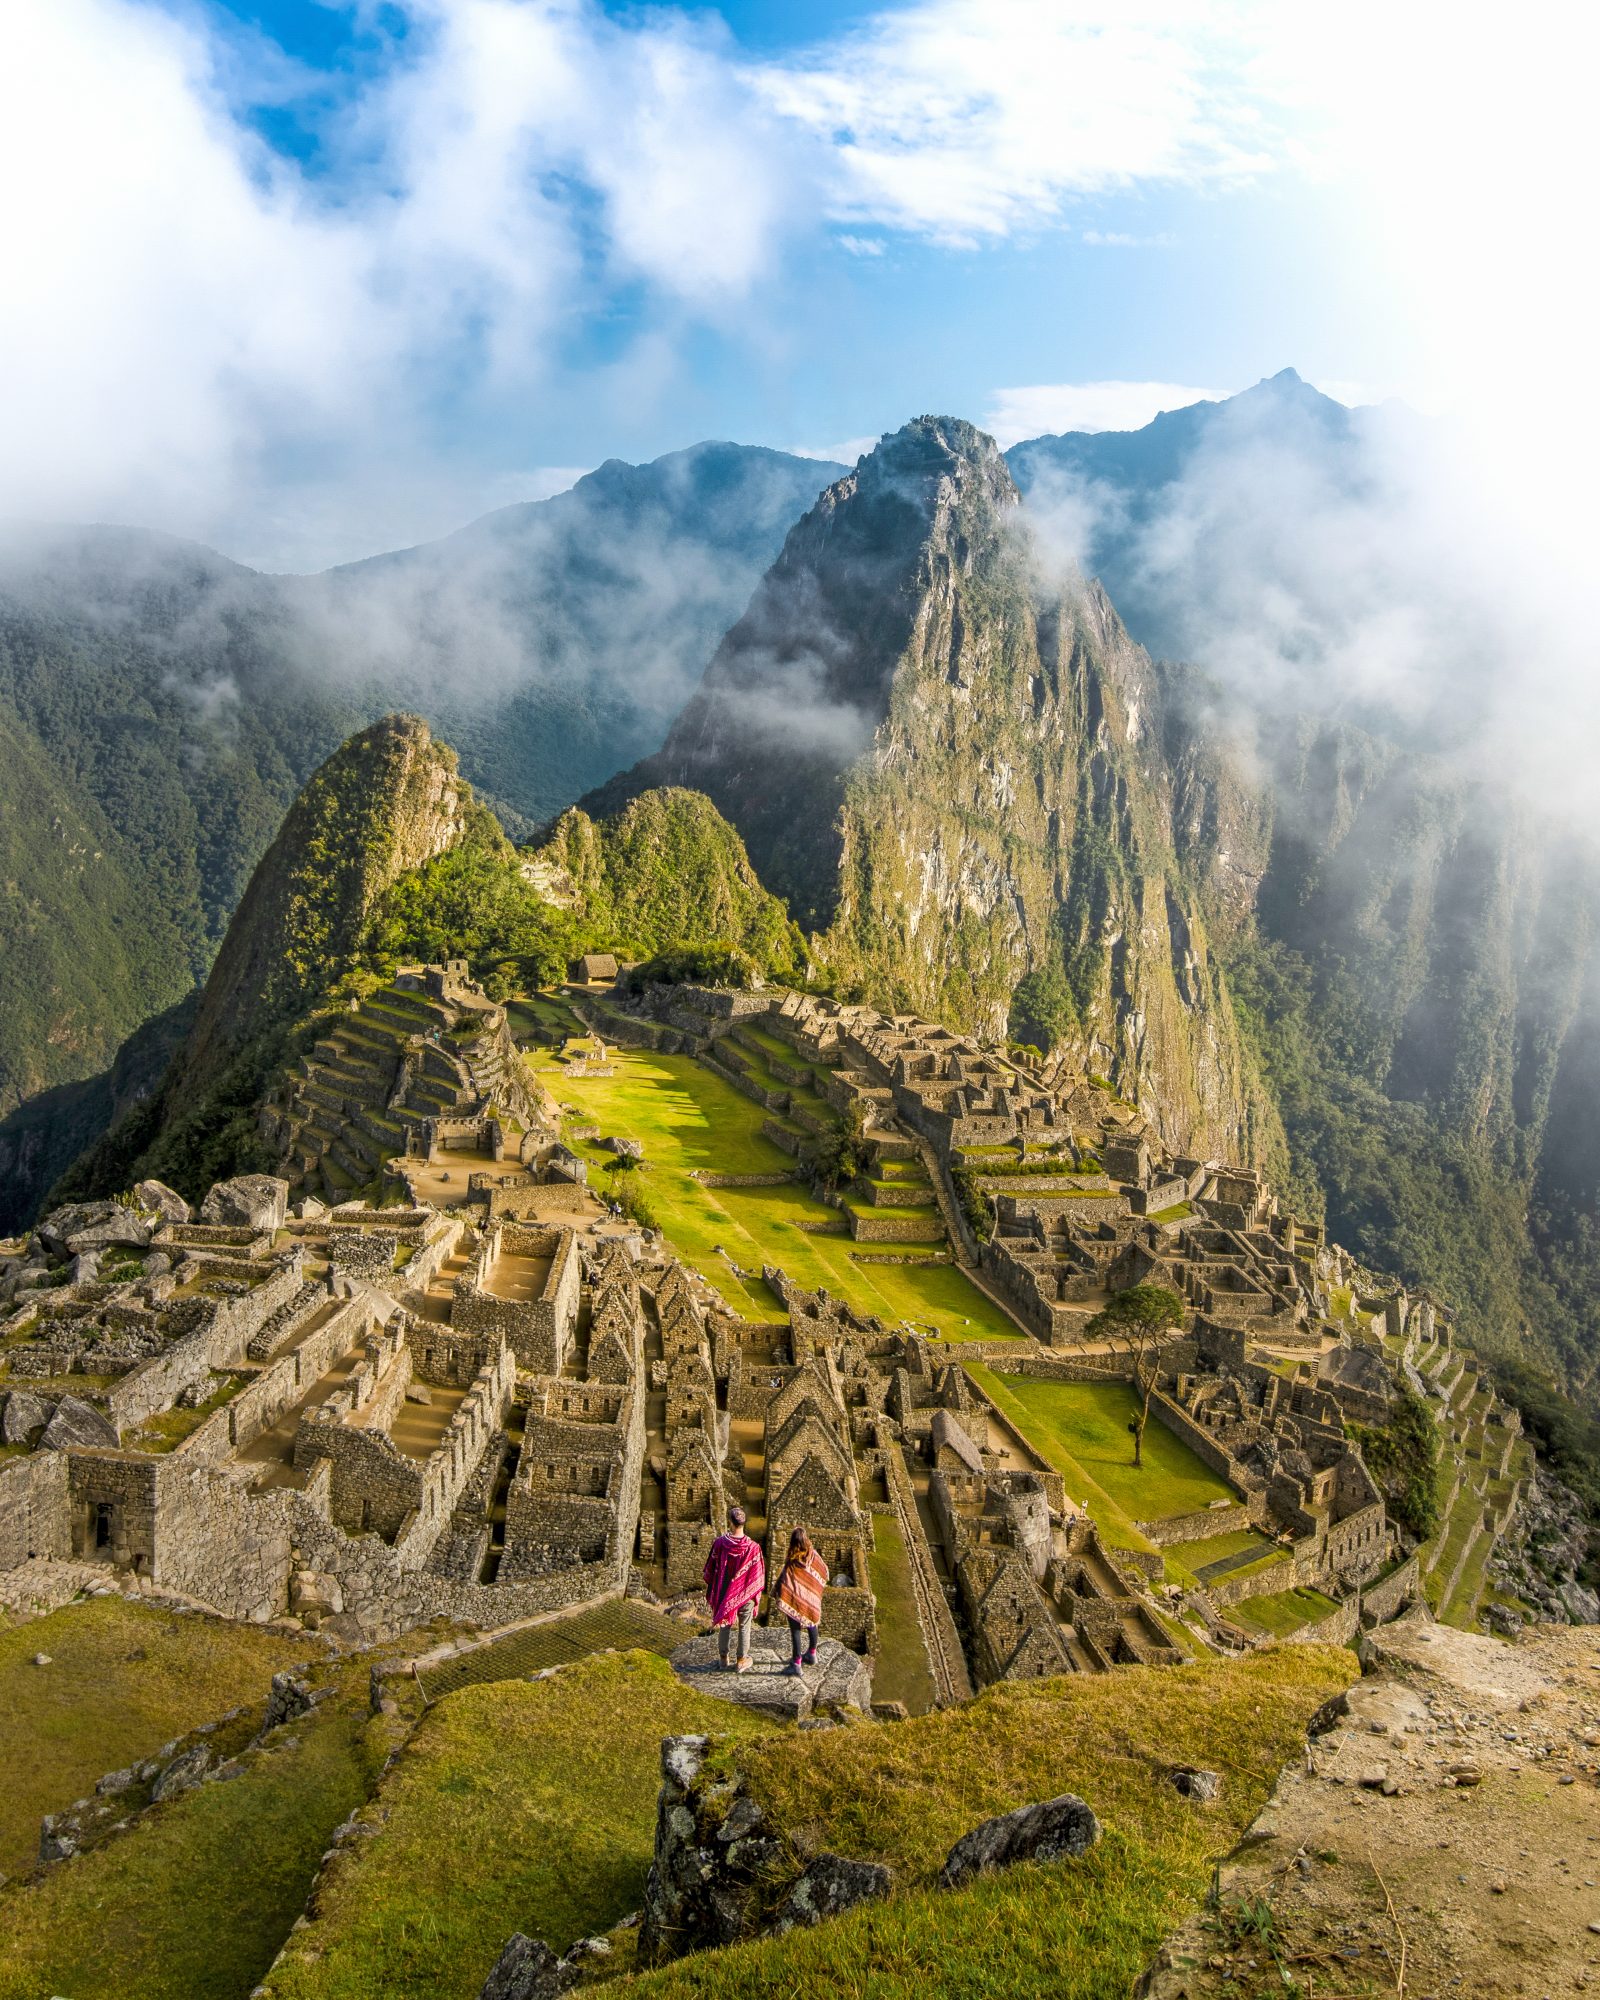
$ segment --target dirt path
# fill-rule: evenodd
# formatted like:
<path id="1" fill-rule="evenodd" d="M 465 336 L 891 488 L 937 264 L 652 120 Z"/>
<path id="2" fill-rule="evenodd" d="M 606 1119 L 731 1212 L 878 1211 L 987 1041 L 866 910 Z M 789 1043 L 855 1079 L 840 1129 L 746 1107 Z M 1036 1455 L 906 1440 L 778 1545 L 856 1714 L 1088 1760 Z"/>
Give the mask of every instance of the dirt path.
<path id="1" fill-rule="evenodd" d="M 1296 1995 L 1308 2000 L 1385 1994 L 1446 2000 L 1600 1992 L 1600 1629 L 1542 1627 L 1515 1644 L 1455 1631 L 1412 1616 L 1372 1635 L 1373 1664 L 1348 1697 L 1349 1712 L 1308 1746 L 1305 1768 L 1289 1771 L 1241 1847 L 1219 1870 L 1217 1907 L 1196 1916 L 1171 1940 L 1141 1990 L 1146 2000 L 1189 2000 Z"/>

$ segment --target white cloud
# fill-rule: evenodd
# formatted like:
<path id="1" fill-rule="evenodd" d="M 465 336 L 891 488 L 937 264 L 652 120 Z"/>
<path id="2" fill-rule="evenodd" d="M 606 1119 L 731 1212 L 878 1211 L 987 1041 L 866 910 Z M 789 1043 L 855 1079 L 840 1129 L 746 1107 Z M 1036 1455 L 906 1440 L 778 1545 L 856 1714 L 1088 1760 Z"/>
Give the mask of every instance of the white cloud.
<path id="1" fill-rule="evenodd" d="M 872 434 L 849 438 L 827 445 L 789 444 L 781 448 L 799 457 L 831 461 L 853 466 L 857 459 L 873 450 L 879 441 L 878 435 Z"/>
<path id="2" fill-rule="evenodd" d="M 829 47 L 757 73 L 756 83 L 778 114 L 828 148 L 830 208 L 839 220 L 869 221 L 952 242 L 974 242 L 1050 222 L 1068 198 L 1152 182 L 1219 182 L 1269 167 L 1281 144 L 1249 79 L 1249 43 L 1239 30 L 1249 10 L 1186 3 L 1101 5 L 1059 0 L 924 0 L 924 4 L 881 14 Z"/>
<path id="3" fill-rule="evenodd" d="M 1227 396 L 1230 390 L 1189 386 L 1172 383 L 1109 380 L 1089 382 L 1033 385 L 995 390 L 982 424 L 1005 449 L 1025 438 L 1068 431 L 1132 430 L 1147 424 L 1157 413 Z"/>
<path id="4" fill-rule="evenodd" d="M 467 416 L 550 395 L 573 331 L 631 287 L 636 330 L 617 362 L 587 379 L 621 407 L 671 394 L 685 335 L 699 322 L 739 328 L 794 235 L 844 225 L 836 241 L 851 255 L 880 256 L 885 242 L 859 225 L 971 241 L 1049 222 L 1072 195 L 1149 180 L 1217 178 L 1265 156 L 1242 100 L 1213 87 L 1228 50 L 1180 4 L 1134 19 L 1124 8 L 933 0 L 870 21 L 835 46 L 764 64 L 743 56 L 715 15 L 660 8 L 614 20 L 593 0 L 399 0 L 407 30 L 344 103 L 330 104 L 288 65 L 138 0 L 22 0 L 0 38 L 1 377 L 6 383 L 0 513 L 129 516 L 306 560 L 311 532 L 269 525 L 337 516 L 340 487 L 380 486 L 384 516 L 412 510 L 424 532 L 461 456 L 435 415 L 448 398 Z M 268 149 L 249 120 L 250 101 L 294 102 L 323 147 L 316 174 Z M 349 521 L 333 525 L 329 552 L 350 553 Z"/>
<path id="5" fill-rule="evenodd" d="M 1141 236 L 1126 232 L 1089 229 L 1082 232 L 1081 241 L 1092 247 L 1110 247 L 1114 248 L 1135 247 L 1171 247 L 1176 239 L 1169 233 L 1165 232 Z"/>

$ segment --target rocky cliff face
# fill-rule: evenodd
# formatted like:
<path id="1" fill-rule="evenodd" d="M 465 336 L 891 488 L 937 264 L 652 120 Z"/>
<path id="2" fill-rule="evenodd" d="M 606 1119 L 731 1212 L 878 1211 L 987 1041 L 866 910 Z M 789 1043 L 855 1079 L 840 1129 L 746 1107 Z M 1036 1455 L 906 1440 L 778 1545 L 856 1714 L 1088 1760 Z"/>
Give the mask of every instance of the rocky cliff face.
<path id="1" fill-rule="evenodd" d="M 453 846 L 464 830 L 470 792 L 458 775 L 455 752 L 434 740 L 426 723 L 417 717 L 390 716 L 352 737 L 318 769 L 299 794 L 276 837 L 254 872 L 203 989 L 194 1025 L 178 1060 L 191 1088 L 203 1085 L 229 1058 L 241 1039 L 295 1012 L 323 989 L 351 955 L 380 896 L 396 879 Z"/>
<path id="2" fill-rule="evenodd" d="M 988 1035 L 1034 1030 L 1139 1101 L 1174 1144 L 1256 1157 L 1273 1141 L 1272 1115 L 1251 1082 L 1209 943 L 1204 881 L 1222 850 L 1247 902 L 1265 853 L 1250 810 L 1220 845 L 1215 823 L 1222 786 L 1202 781 L 1198 750 L 1170 758 L 1165 733 L 1190 741 L 1179 706 L 1098 587 L 1044 577 L 1019 514 L 1017 491 L 994 442 L 964 422 L 923 417 L 887 439 L 800 521 L 658 756 L 595 796 L 602 807 L 656 782 L 705 790 L 743 835 L 758 873 L 814 932 L 817 955 L 844 988 Z M 1180 819 L 1197 862 L 1191 869 L 1174 843 Z"/>

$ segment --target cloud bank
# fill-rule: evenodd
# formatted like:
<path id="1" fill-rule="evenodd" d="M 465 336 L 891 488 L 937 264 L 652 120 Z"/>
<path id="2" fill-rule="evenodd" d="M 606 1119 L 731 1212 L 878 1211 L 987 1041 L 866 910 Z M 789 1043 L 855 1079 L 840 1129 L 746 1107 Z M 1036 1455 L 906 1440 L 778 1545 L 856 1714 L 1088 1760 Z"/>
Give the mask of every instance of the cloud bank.
<path id="1" fill-rule="evenodd" d="M 230 552 L 277 567 L 331 560 L 438 531 L 478 510 L 470 437 L 494 430 L 494 411 L 573 393 L 573 331 L 598 323 L 622 328 L 603 361 L 584 366 L 581 392 L 611 411 L 645 410 L 672 393 L 683 348 L 702 327 L 768 340 L 786 260 L 806 245 L 872 258 L 889 232 L 942 244 L 991 241 L 1050 224 L 1074 198 L 1137 185 L 1217 183 L 1262 167 L 1272 155 L 1232 44 L 1186 11 L 931 0 L 870 21 L 830 46 L 758 63 L 739 49 L 715 15 L 659 8 L 615 19 L 589 0 L 398 0 L 404 29 L 347 78 L 303 74 L 263 42 L 240 47 L 194 11 L 165 12 L 148 0 L 21 0 L 0 39 L 0 176 L 7 283 L 0 304 L 0 377 L 7 386 L 0 516 L 129 518 L 187 533 L 227 528 Z M 291 117 L 309 138 L 309 158 L 274 149 L 263 136 L 262 111 Z"/>

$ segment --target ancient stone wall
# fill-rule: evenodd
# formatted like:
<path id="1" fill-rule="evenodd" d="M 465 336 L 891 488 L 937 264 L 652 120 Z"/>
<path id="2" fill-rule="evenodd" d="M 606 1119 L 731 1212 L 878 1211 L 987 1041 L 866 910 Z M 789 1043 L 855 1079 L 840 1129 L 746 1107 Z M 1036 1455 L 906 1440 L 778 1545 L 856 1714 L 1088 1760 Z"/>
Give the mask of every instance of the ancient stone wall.
<path id="1" fill-rule="evenodd" d="M 1248 1501 L 1154 1521 L 1142 1521 L 1135 1524 L 1146 1539 L 1159 1547 L 1167 1547 L 1180 1542 L 1200 1539 L 1260 1526 L 1265 1512 L 1264 1498 L 1254 1495 Z"/>
<path id="2" fill-rule="evenodd" d="M 73 1552 L 69 1516 L 68 1454 L 55 1451 L 39 1451 L 0 1466 L 0 1572 L 33 1558 L 66 1558 Z"/>
<path id="3" fill-rule="evenodd" d="M 1238 1464 L 1221 1444 L 1159 1388 L 1151 1397 L 1150 1413 L 1195 1453 L 1206 1465 L 1240 1491 L 1250 1485 Z"/>
<path id="4" fill-rule="evenodd" d="M 73 1555 L 88 1560 L 105 1560 L 150 1571 L 154 1561 L 157 1531 L 157 1481 L 164 1461 L 125 1455 L 111 1450 L 70 1449 L 68 1493 Z"/>

